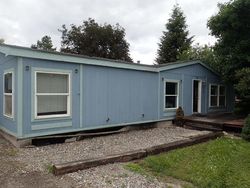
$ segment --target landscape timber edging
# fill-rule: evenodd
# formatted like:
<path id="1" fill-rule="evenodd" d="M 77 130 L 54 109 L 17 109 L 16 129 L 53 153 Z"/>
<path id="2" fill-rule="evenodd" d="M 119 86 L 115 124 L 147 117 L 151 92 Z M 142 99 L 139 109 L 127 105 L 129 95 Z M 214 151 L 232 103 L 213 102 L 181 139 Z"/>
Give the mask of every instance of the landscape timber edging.
<path id="1" fill-rule="evenodd" d="M 56 175 L 62 175 L 68 173 L 75 172 L 81 170 L 111 163 L 120 162 L 128 162 L 134 160 L 145 158 L 146 156 L 158 154 L 164 152 L 170 151 L 179 148 L 181 148 L 204 142 L 223 136 L 223 132 L 214 132 L 203 135 L 191 136 L 191 137 L 165 144 L 155 146 L 144 149 L 129 151 L 129 152 L 111 155 L 101 157 L 97 158 L 81 160 L 77 161 L 70 162 L 58 164 L 53 165 L 53 174 Z"/>

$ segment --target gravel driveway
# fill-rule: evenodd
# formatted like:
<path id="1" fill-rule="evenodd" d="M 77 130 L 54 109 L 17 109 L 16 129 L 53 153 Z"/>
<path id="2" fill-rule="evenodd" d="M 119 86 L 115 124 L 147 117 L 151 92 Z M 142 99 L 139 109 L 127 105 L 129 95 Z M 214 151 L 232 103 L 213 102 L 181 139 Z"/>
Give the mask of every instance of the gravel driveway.
<path id="1" fill-rule="evenodd" d="M 1 164 L 7 166 L 12 163 L 14 164 L 9 169 L 17 168 L 16 169 L 8 172 L 20 181 L 26 178 L 28 181 L 25 187 L 33 182 L 31 177 L 39 177 L 46 182 L 44 187 L 166 187 L 168 184 L 152 179 L 147 178 L 124 169 L 122 164 L 111 164 L 73 173 L 58 177 L 55 177 L 47 172 L 52 164 L 91 158 L 134 150 L 140 149 L 184 139 L 196 135 L 207 134 L 209 131 L 202 131 L 190 130 L 172 126 L 166 126 L 163 128 L 156 128 L 130 131 L 122 133 L 99 137 L 88 138 L 80 141 L 70 143 L 58 144 L 40 147 L 26 148 L 22 148 L 18 149 L 14 148 L 5 142 L 0 143 L 0 150 L 5 151 L 1 148 L 7 148 L 8 153 L 7 157 L 3 152 L 0 152 Z M 4 182 L 7 186 L 9 182 L 9 177 L 5 177 L 7 171 L 0 171 L 0 183 Z M 43 187 L 43 181 L 39 181 L 42 185 L 35 187 Z M 14 178 L 11 180 L 15 182 Z"/>

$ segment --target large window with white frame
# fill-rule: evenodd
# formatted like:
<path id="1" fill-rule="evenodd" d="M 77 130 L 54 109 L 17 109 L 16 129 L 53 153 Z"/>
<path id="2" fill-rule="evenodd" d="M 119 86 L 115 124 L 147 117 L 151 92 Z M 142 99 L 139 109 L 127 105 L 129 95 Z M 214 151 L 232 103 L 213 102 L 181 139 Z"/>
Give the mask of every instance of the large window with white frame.
<path id="1" fill-rule="evenodd" d="M 13 104 L 14 97 L 13 92 L 14 94 L 14 83 L 13 72 L 5 72 L 4 75 L 4 86 L 3 103 L 3 112 L 4 116 L 11 118 L 13 118 L 14 102 Z"/>
<path id="2" fill-rule="evenodd" d="M 164 94 L 164 108 L 167 109 L 176 109 L 178 107 L 179 95 L 179 81 L 171 80 L 165 80 L 165 86 L 164 84 L 165 89 Z"/>
<path id="3" fill-rule="evenodd" d="M 71 112 L 70 105 L 71 107 L 70 100 L 70 75 L 69 73 L 47 72 L 42 72 L 36 71 L 35 74 L 35 118 L 40 118 L 61 117 L 70 116 L 70 110 Z"/>
<path id="4" fill-rule="evenodd" d="M 226 105 L 226 91 L 225 86 L 221 85 L 214 84 L 210 84 L 209 94 L 210 98 L 210 107 L 225 107 Z"/>

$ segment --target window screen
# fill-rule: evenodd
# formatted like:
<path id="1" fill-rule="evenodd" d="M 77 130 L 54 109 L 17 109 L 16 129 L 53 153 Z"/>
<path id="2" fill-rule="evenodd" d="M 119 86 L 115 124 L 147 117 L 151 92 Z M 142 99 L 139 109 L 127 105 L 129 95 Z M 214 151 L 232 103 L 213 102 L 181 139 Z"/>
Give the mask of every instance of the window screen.
<path id="1" fill-rule="evenodd" d="M 13 115 L 13 79 L 12 81 L 13 77 L 13 73 L 9 72 L 11 73 L 5 73 L 4 76 L 4 115 L 10 117 L 14 116 Z"/>
<path id="2" fill-rule="evenodd" d="M 165 104 L 164 104 L 166 109 L 175 108 L 177 108 L 178 104 L 178 82 L 165 82 Z"/>
<path id="3" fill-rule="evenodd" d="M 44 73 L 38 73 L 40 72 L 36 73 L 36 102 L 37 108 L 36 110 L 37 114 L 35 114 L 39 117 L 47 116 L 58 116 L 68 115 L 69 113 L 69 74 Z"/>

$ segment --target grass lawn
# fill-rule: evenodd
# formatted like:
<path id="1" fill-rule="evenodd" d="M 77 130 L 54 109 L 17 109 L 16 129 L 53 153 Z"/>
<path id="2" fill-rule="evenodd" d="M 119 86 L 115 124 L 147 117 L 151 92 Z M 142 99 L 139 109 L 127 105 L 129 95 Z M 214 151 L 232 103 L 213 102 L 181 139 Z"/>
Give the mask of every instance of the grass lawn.
<path id="1" fill-rule="evenodd" d="M 226 138 L 223 137 L 218 139 L 205 143 L 192 146 L 153 156 L 148 157 L 137 163 L 130 163 L 125 166 L 133 171 L 143 174 L 157 177 L 164 180 L 164 177 L 172 176 L 172 177 L 189 182 L 198 187 L 225 188 L 225 187 L 232 188 L 243 188 L 250 187 L 250 143 L 243 140 Z"/>

